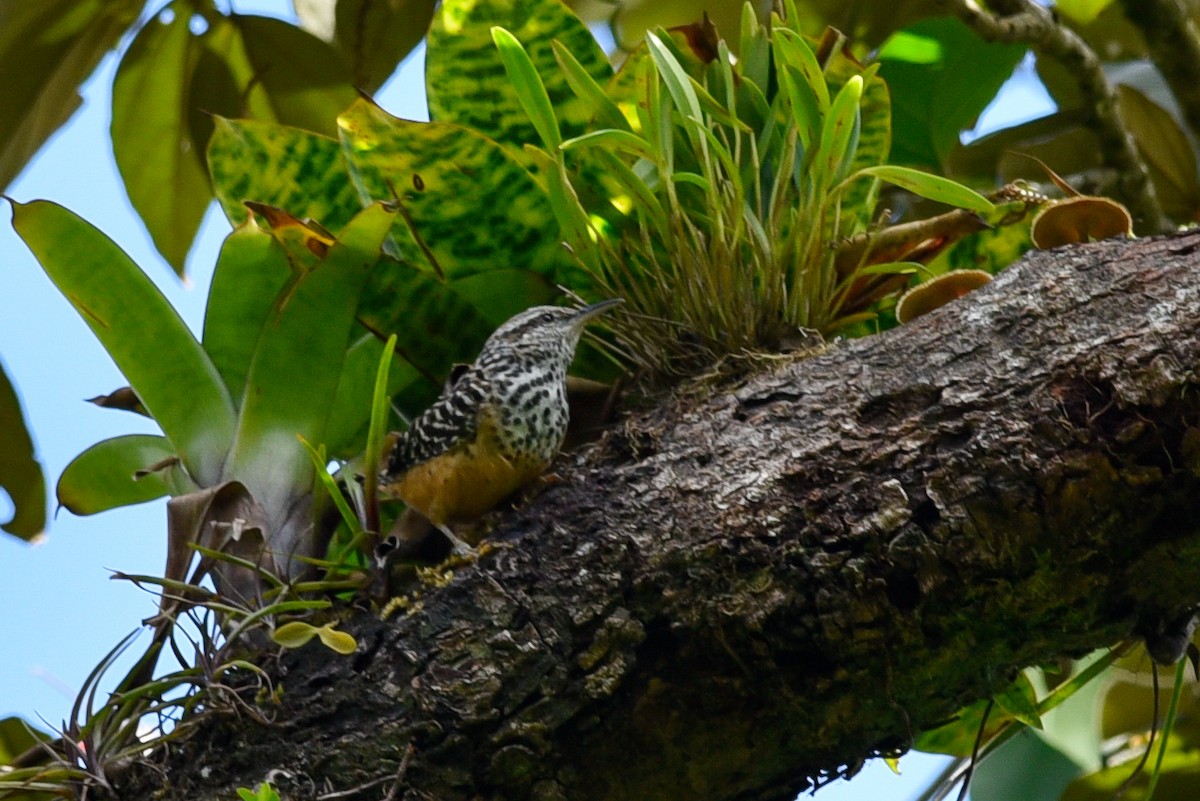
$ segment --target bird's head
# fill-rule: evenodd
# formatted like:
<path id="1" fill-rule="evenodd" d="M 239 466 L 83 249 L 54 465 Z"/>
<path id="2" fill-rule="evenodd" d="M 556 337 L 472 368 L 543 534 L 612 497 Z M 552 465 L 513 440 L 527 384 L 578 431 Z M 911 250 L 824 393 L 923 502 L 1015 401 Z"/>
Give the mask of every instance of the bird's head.
<path id="1" fill-rule="evenodd" d="M 514 316 L 499 327 L 489 338 L 482 352 L 500 349 L 530 352 L 546 350 L 552 352 L 564 351 L 572 355 L 586 325 L 597 316 L 623 302 L 619 297 L 598 302 L 582 308 L 569 308 L 550 306 L 533 307 Z"/>

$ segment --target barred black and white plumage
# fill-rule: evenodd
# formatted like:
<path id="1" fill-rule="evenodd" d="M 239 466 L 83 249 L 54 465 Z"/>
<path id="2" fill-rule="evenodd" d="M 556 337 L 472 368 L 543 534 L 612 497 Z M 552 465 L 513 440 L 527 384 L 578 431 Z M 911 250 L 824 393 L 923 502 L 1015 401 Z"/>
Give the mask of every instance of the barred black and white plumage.
<path id="1" fill-rule="evenodd" d="M 478 409 L 487 395 L 486 378 L 473 369 L 469 369 L 433 404 L 414 420 L 410 426 L 398 439 L 390 455 L 385 474 L 396 475 L 476 436 Z"/>
<path id="2" fill-rule="evenodd" d="M 560 448 L 567 428 L 568 412 L 565 388 L 566 373 L 586 323 L 619 301 L 607 301 L 580 309 L 541 306 L 524 311 L 500 326 L 488 339 L 475 363 L 445 389 L 437 401 L 413 421 L 397 440 L 380 481 L 383 491 L 397 495 L 440 527 L 482 513 L 545 468 Z"/>

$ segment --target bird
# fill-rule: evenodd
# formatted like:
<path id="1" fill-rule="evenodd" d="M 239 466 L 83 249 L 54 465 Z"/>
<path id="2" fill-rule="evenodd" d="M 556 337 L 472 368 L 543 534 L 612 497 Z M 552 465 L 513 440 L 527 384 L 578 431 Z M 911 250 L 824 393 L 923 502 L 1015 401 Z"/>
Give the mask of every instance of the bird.
<path id="1" fill-rule="evenodd" d="M 543 472 L 560 449 L 567 430 L 569 412 L 566 393 L 566 375 L 585 327 L 594 319 L 623 301 L 617 297 L 579 308 L 536 306 L 519 313 L 493 331 L 473 364 L 446 385 L 439 398 L 403 431 L 394 434 L 394 443 L 379 478 L 380 497 L 398 498 L 446 534 L 456 555 L 468 555 L 473 549 L 456 536 L 450 526 L 474 521 Z"/>

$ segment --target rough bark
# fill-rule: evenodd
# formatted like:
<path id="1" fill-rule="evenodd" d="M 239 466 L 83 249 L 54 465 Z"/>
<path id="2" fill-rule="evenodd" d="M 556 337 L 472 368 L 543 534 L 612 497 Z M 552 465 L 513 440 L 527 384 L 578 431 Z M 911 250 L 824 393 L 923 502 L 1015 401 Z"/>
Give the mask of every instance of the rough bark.
<path id="1" fill-rule="evenodd" d="M 811 778 L 834 773 L 879 751 L 905 747 L 914 732 L 947 719 L 959 706 L 998 690 L 1019 668 L 1089 651 L 1159 625 L 1200 603 L 1200 391 L 1200 233 L 1171 238 L 1101 244 L 1033 255 L 985 288 L 898 331 L 837 344 L 809 360 L 780 361 L 734 387 L 691 388 L 628 420 L 558 471 L 564 480 L 503 519 L 493 536 L 503 544 L 387 622 L 363 612 L 342 625 L 361 641 L 358 654 L 341 658 L 314 643 L 273 663 L 285 689 L 272 726 L 216 715 L 173 750 L 162 769 L 136 774 L 124 788 L 129 797 L 144 798 L 167 777 L 161 799 L 226 799 L 270 775 L 290 798 L 636 800 L 793 798 Z"/>

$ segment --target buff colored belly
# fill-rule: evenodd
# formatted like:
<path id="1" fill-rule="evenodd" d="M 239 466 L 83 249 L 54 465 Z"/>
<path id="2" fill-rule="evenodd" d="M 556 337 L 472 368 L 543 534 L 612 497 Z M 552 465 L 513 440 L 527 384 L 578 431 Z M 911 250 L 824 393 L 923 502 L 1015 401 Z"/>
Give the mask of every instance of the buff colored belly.
<path id="1" fill-rule="evenodd" d="M 539 462 L 513 462 L 473 442 L 459 447 L 410 469 L 389 489 L 408 505 L 420 512 L 437 526 L 471 521 L 486 513 L 545 469 L 546 464 Z"/>

